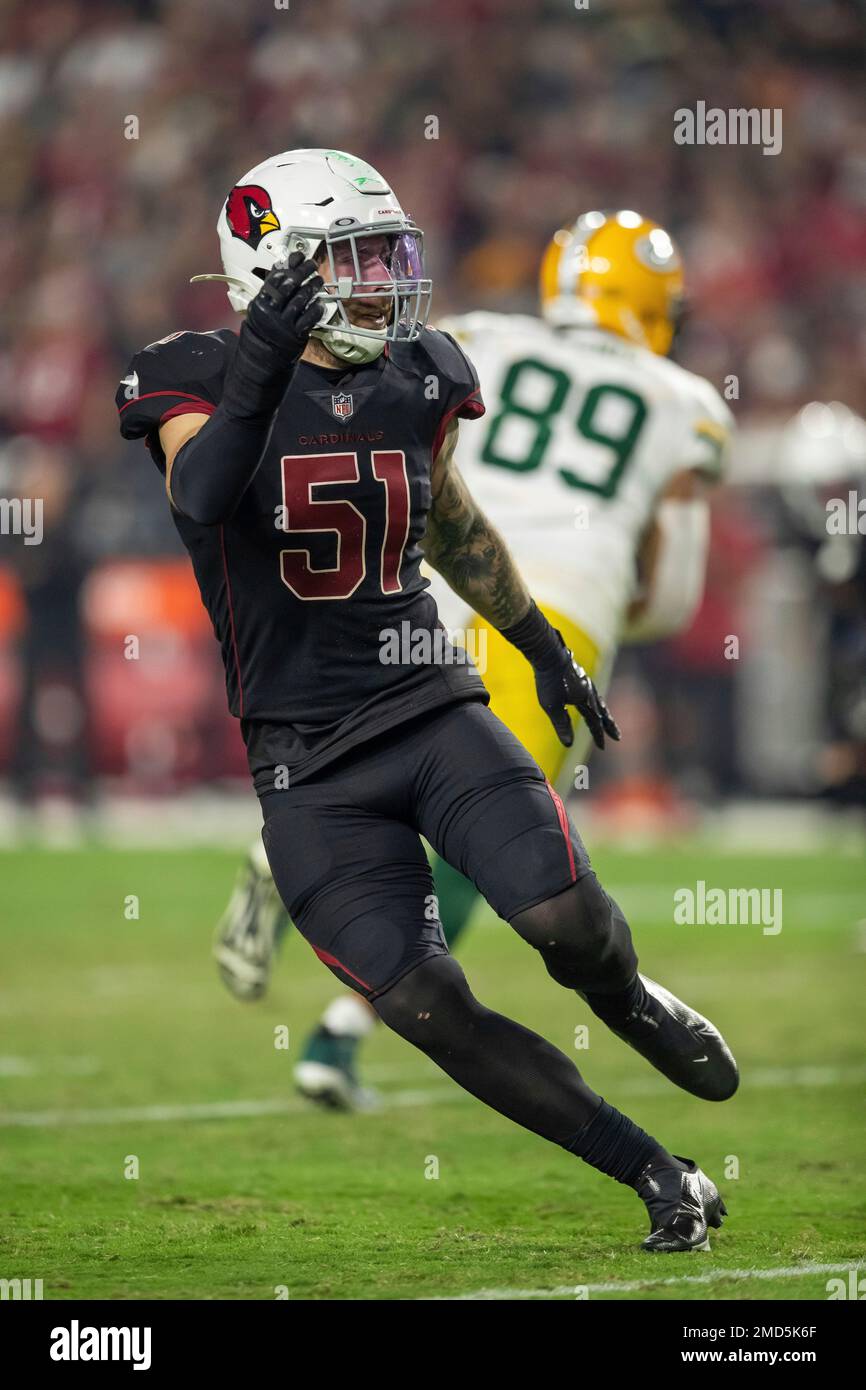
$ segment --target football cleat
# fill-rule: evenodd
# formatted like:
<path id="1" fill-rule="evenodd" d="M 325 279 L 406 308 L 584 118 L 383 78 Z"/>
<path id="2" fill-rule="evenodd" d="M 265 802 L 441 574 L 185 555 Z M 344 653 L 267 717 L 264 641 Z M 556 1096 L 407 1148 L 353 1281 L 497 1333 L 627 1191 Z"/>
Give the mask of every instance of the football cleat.
<path id="1" fill-rule="evenodd" d="M 608 1025 L 615 1034 L 643 1056 L 674 1084 L 702 1099 L 721 1102 L 735 1094 L 739 1081 L 737 1064 L 723 1037 L 709 1021 L 659 984 L 642 975 L 646 996 L 644 1002 L 629 1015 L 624 1024 L 615 1027 Z"/>
<path id="2" fill-rule="evenodd" d="M 294 1077 L 297 1090 L 308 1099 L 327 1109 L 350 1111 L 370 1111 L 378 1108 L 380 1100 L 376 1092 L 359 1084 L 354 1068 L 354 1059 L 358 1043 L 357 1037 L 335 1035 L 320 1024 L 307 1041 L 303 1057 L 295 1066 Z"/>
<path id="3" fill-rule="evenodd" d="M 263 849 L 255 845 L 240 873 L 229 903 L 216 929 L 213 950 L 221 980 L 235 997 L 246 1002 L 258 1000 L 265 994 L 275 953 L 289 925 L 290 920 L 276 890 Z"/>
<path id="4" fill-rule="evenodd" d="M 651 1232 L 642 1243 L 642 1248 L 651 1252 L 669 1253 L 695 1250 L 706 1251 L 710 1249 L 708 1227 L 720 1228 L 727 1209 L 715 1185 L 692 1160 L 673 1156 L 686 1166 L 684 1170 L 647 1164 L 635 1187 L 650 1214 Z"/>

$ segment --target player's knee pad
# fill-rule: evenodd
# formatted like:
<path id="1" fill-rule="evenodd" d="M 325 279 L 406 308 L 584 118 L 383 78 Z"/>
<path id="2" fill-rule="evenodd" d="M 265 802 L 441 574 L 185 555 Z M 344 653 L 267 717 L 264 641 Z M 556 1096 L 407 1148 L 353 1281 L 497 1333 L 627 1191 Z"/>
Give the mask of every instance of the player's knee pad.
<path id="1" fill-rule="evenodd" d="M 566 988 L 591 992 L 595 990 L 612 991 L 628 986 L 637 968 L 637 959 L 626 920 L 615 901 L 604 891 L 594 873 L 590 872 L 565 891 L 517 915 L 510 925 L 539 952 L 550 975 Z"/>
<path id="2" fill-rule="evenodd" d="M 445 1048 L 450 1051 L 471 1033 L 474 1022 L 486 1012 L 472 994 L 463 972 L 457 961 L 446 954 L 427 958 L 383 993 L 372 1000 L 373 1006 L 381 1020 L 391 1029 L 423 1051 L 435 1054 Z"/>

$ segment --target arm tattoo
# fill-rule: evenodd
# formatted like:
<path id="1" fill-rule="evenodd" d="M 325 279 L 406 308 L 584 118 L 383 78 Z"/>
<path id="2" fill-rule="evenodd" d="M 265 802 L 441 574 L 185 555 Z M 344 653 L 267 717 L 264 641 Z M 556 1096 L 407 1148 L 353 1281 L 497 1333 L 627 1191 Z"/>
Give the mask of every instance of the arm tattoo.
<path id="1" fill-rule="evenodd" d="M 458 431 L 454 427 L 434 463 L 432 478 L 432 503 L 422 548 L 426 559 L 447 581 L 453 590 L 466 600 L 475 611 L 497 628 L 508 627 L 526 614 L 530 601 L 528 590 L 503 539 L 475 502 L 453 461 Z"/>

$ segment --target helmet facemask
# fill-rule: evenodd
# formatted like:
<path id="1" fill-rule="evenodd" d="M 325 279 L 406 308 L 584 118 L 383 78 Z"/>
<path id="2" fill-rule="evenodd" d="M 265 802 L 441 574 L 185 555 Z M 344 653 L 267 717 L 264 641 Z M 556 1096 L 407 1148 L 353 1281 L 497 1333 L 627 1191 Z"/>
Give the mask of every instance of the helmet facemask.
<path id="1" fill-rule="evenodd" d="M 313 254 L 325 283 L 319 297 L 325 305 L 325 317 L 311 335 L 320 339 L 338 358 L 355 363 L 371 361 L 381 354 L 387 341 L 416 339 L 427 322 L 433 283 L 423 275 L 423 233 L 406 219 L 367 225 L 345 217 L 333 225 L 324 238 L 319 237 Z M 348 310 L 349 302 L 368 303 L 371 311 L 383 313 L 383 327 L 353 323 Z M 294 250 L 294 234 L 289 245 Z"/>

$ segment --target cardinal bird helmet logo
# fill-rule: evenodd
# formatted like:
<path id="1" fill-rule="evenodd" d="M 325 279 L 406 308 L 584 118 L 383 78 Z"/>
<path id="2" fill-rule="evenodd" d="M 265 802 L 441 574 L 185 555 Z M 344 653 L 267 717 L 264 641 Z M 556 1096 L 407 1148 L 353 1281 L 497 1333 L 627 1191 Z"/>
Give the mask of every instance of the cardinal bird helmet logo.
<path id="1" fill-rule="evenodd" d="M 280 223 L 272 208 L 270 194 L 262 187 L 253 183 L 234 187 L 226 200 L 226 217 L 233 236 L 242 240 L 255 249 L 266 234 L 280 229 Z"/>

